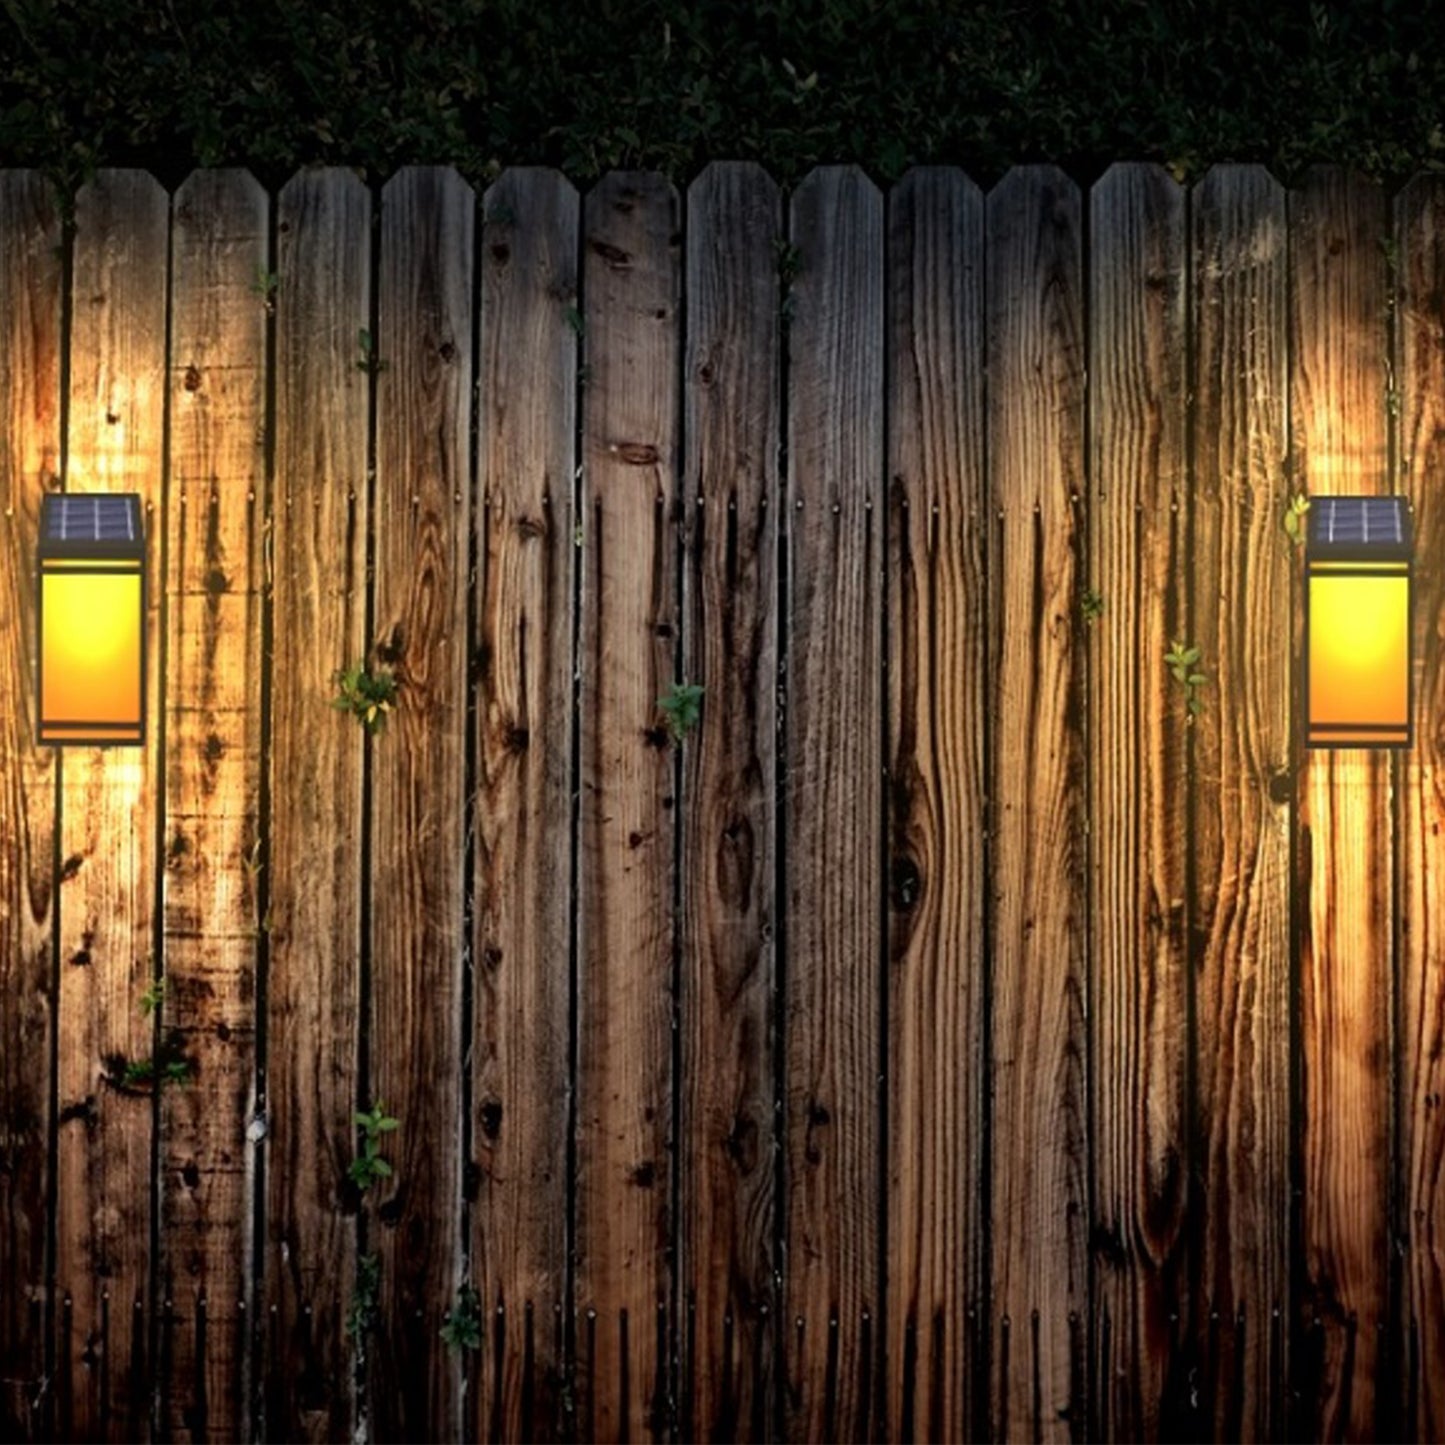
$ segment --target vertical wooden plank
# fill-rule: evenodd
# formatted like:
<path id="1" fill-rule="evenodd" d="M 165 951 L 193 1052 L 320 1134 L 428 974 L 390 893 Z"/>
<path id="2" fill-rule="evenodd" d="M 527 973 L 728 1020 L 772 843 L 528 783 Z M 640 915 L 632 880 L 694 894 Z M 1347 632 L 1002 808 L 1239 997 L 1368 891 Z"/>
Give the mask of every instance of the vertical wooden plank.
<path id="1" fill-rule="evenodd" d="M 189 1083 L 164 1090 L 161 1115 L 161 1278 L 177 1309 L 173 1394 L 163 1403 L 170 1431 L 183 1438 L 233 1439 L 245 1433 L 243 1365 L 247 1358 L 252 1158 L 245 1134 L 255 1092 L 256 865 L 260 857 L 262 538 L 266 501 L 266 310 L 256 284 L 267 267 L 268 198 L 247 171 L 195 172 L 175 194 L 170 365 L 171 427 L 167 562 L 166 796 L 164 903 L 165 975 L 162 1022 L 192 1065 Z M 203 1356 L 199 1334 L 199 1300 L 208 1302 Z"/>
<path id="2" fill-rule="evenodd" d="M 12 698 L 0 714 L 0 954 L 0 1281 L 0 1437 L 29 1438 L 40 1435 L 39 1399 L 46 1344 L 37 1308 L 45 1305 L 51 1047 L 53 1038 L 52 956 L 55 826 L 55 751 L 34 747 L 35 692 L 36 552 L 42 495 L 57 485 L 60 465 L 60 389 L 62 234 L 59 210 L 50 186 L 37 171 L 0 170 L 0 548 L 0 645 Z"/>
<path id="3" fill-rule="evenodd" d="M 1313 1438 L 1365 1439 L 1375 1435 L 1377 1405 L 1387 1404 L 1380 1380 L 1380 1331 L 1386 1321 L 1390 1147 L 1390 1013 L 1393 909 L 1389 754 L 1377 749 L 1307 751 L 1302 762 L 1296 874 L 1301 916 L 1299 971 L 1303 1081 L 1302 1170 L 1303 1328 L 1318 1331 L 1322 1352 L 1307 1374 L 1300 1370 L 1302 1432 Z M 1290 197 L 1291 332 L 1290 427 L 1297 488 L 1315 495 L 1388 492 L 1387 453 L 1387 216 L 1380 188 L 1344 171 L 1313 169 Z"/>
<path id="4" fill-rule="evenodd" d="M 478 479 L 480 590 L 476 619 L 477 722 L 472 1136 L 477 1182 L 470 1237 L 473 1272 L 490 1328 L 505 1330 L 502 1382 L 476 1367 L 469 1382 L 467 1438 L 482 1439 L 496 1424 L 502 1439 L 547 1438 L 563 1400 L 563 1361 L 551 1323 L 566 1299 L 567 1185 L 569 942 L 574 923 L 571 887 L 572 627 L 576 383 L 578 339 L 564 309 L 577 295 L 579 199 L 573 186 L 555 170 L 508 169 L 484 196 Z M 527 1304 L 533 1306 L 535 1394 L 527 1411 L 524 1324 Z"/>
<path id="5" fill-rule="evenodd" d="M 1174 639 L 1185 637 L 1187 496 L 1184 193 L 1159 166 L 1123 164 L 1111 167 L 1091 191 L 1089 458 L 1089 566 L 1083 581 L 1103 611 L 1083 618 L 1088 650 L 1088 739 L 1090 794 L 1089 939 L 1090 995 L 1095 1001 L 1090 1051 L 1096 1169 L 1091 1234 L 1096 1275 L 1095 1308 L 1109 1313 L 1116 1368 L 1097 1381 L 1097 1406 L 1118 1438 L 1156 1438 L 1161 1434 L 1171 1373 L 1178 1368 L 1188 1285 L 1186 1217 L 1190 1155 L 1187 1134 L 1188 1023 L 1186 905 L 1189 784 L 1185 769 L 1191 716 L 1163 658 Z"/>
<path id="6" fill-rule="evenodd" d="M 752 163 L 716 163 L 705 168 L 688 191 L 685 520 L 688 528 L 683 678 L 705 688 L 701 724 L 685 748 L 682 797 L 682 1091 L 680 1198 L 683 1298 L 693 1310 L 697 1367 L 684 1385 L 700 1435 L 745 1436 L 756 1409 L 772 1419 L 773 1359 L 774 1090 L 768 1014 L 773 980 L 777 621 L 776 606 L 779 408 L 778 285 L 774 246 L 782 228 L 777 185 Z M 730 1356 L 724 1359 L 724 1328 L 732 1320 Z"/>
<path id="7" fill-rule="evenodd" d="M 388 1140 L 393 1175 L 376 1192 L 384 1347 L 372 1359 L 370 1417 L 379 1439 L 450 1440 L 458 1435 L 459 1364 L 437 1335 L 460 1282 L 461 1041 L 467 613 L 470 513 L 471 334 L 475 195 L 450 167 L 405 167 L 382 190 L 379 288 L 376 489 L 374 653 L 395 670 L 398 704 L 371 748 L 371 1092 L 401 1124 Z"/>
<path id="8" fill-rule="evenodd" d="M 999 1438 L 1060 1438 L 1084 1427 L 1071 1370 L 1070 1315 L 1082 1317 L 1087 1305 L 1086 1214 L 1088 1205 L 1085 1040 L 1084 753 L 1078 714 L 1083 680 L 1079 654 L 1078 502 L 1083 482 L 1084 354 L 1080 200 L 1075 185 L 1054 167 L 1012 169 L 987 198 L 990 535 L 992 914 L 992 1288 L 995 1336 L 1007 1325 L 1011 1354 L 998 1374 L 992 1429 Z"/>
<path id="9" fill-rule="evenodd" d="M 351 1351 L 342 1329 L 355 1275 L 357 1203 L 346 1174 L 354 1153 L 359 985 L 363 734 L 355 720 L 330 708 L 334 672 L 359 660 L 365 651 L 368 378 L 359 366 L 358 332 L 369 326 L 371 198 L 353 172 L 336 169 L 304 171 L 290 180 L 278 196 L 275 488 L 271 517 L 274 556 L 270 776 L 270 895 L 267 1066 L 265 1429 L 271 1439 L 344 1439 L 352 1428 Z"/>
<path id="10" fill-rule="evenodd" d="M 1439 620 L 1445 612 L 1445 502 L 1440 483 L 1445 471 L 1445 187 L 1437 177 L 1417 177 L 1395 202 L 1394 233 L 1400 271 L 1394 371 L 1400 399 L 1399 423 L 1401 489 L 1411 498 L 1415 535 L 1415 748 L 1401 759 L 1401 934 L 1398 1065 L 1400 1187 L 1395 1228 L 1406 1243 L 1398 1338 L 1418 1342 L 1406 1359 L 1402 1395 L 1415 1404 L 1414 1418 L 1403 1420 L 1401 1434 L 1424 1440 L 1445 1440 L 1445 1047 L 1445 861 L 1440 841 L 1445 785 L 1440 720 L 1445 714 L 1445 666 Z"/>
<path id="11" fill-rule="evenodd" d="M 1284 190 L 1263 168 L 1231 165 L 1212 168 L 1193 193 L 1191 221 L 1194 310 L 1193 359 L 1195 404 L 1190 633 L 1209 679 L 1194 732 L 1193 805 L 1194 886 L 1191 955 L 1195 976 L 1196 1160 L 1200 1290 L 1191 1307 L 1193 1351 L 1212 1379 L 1239 1382 L 1242 1438 L 1270 1439 L 1276 1400 L 1283 1397 L 1285 1357 L 1272 1361 L 1271 1342 L 1290 1307 L 1290 806 L 1294 797 L 1290 707 L 1293 648 L 1289 625 L 1292 577 L 1299 560 L 1281 526 L 1288 485 L 1286 420 L 1287 245 Z M 1206 1400 L 1215 1435 L 1226 1434 L 1227 1391 Z M 1231 1323 L 1242 1313 L 1246 1324 L 1243 1350 Z"/>
<path id="12" fill-rule="evenodd" d="M 70 365 L 67 490 L 139 493 L 143 499 L 149 575 L 146 615 L 146 743 L 142 748 L 69 750 L 62 760 L 60 935 L 57 1288 L 73 1300 L 73 1334 L 59 1345 L 83 1363 L 74 1381 L 73 1430 L 81 1438 L 133 1438 L 146 1427 L 152 1379 L 131 1369 L 133 1347 L 146 1359 L 142 1312 L 150 1271 L 152 1089 L 122 1083 L 126 1062 L 151 1058 L 153 1028 L 139 1006 L 155 965 L 157 809 L 161 778 L 160 667 L 162 468 L 165 391 L 168 196 L 153 178 L 141 171 L 105 171 L 77 196 Z M 108 1331 L 102 1344 L 101 1319 L 108 1304 Z"/>
<path id="13" fill-rule="evenodd" d="M 582 567 L 580 876 L 578 905 L 577 1304 L 597 1311 L 595 1355 L 589 1362 L 592 1391 L 579 1404 L 602 1440 L 666 1431 L 667 1421 L 654 1416 L 654 1313 L 669 1294 L 673 913 L 673 757 L 655 701 L 673 679 L 677 567 L 672 511 L 677 493 L 680 253 L 679 204 L 674 188 L 656 174 L 614 173 L 601 180 L 585 199 Z"/>
<path id="14" fill-rule="evenodd" d="M 798 186 L 791 200 L 791 236 L 799 257 L 789 347 L 789 547 L 785 794 L 786 964 L 786 1268 L 788 1431 L 791 1438 L 870 1438 L 875 1428 L 865 1405 L 872 1391 L 862 1338 L 879 1306 L 880 1212 L 879 1064 L 881 920 L 879 830 L 882 821 L 880 712 L 881 596 L 884 433 L 883 197 L 857 166 L 816 168 Z"/>
<path id="15" fill-rule="evenodd" d="M 911 1409 L 916 1437 L 963 1439 L 974 1435 L 979 1390 L 967 1347 L 968 1312 L 980 1300 L 982 1276 L 984 877 L 984 547 L 983 198 L 978 188 L 957 169 L 911 170 L 889 196 L 888 253 L 888 828 L 889 982 L 887 1435 L 902 1439 L 904 1414 Z"/>

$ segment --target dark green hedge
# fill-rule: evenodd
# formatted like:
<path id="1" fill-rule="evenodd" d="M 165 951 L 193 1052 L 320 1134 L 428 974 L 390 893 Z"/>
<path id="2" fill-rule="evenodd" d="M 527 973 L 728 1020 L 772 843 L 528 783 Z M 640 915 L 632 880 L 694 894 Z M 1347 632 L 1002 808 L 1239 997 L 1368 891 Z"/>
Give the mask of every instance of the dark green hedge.
<path id="1" fill-rule="evenodd" d="M 1259 0 L 1252 5 L 1124 0 L 950 3 L 938 0 L 575 0 L 0 0 L 0 165 L 38 165 L 71 182 L 99 164 L 144 164 L 172 183 L 193 166 L 243 162 L 272 182 L 304 162 L 350 163 L 379 178 L 405 162 L 451 161 L 480 183 L 508 163 L 554 163 L 582 182 L 613 166 L 657 167 L 684 181 L 710 157 L 759 158 L 785 183 L 818 161 L 858 160 L 885 182 L 913 162 L 958 162 L 985 181 L 1012 163 L 1049 158 L 1088 174 L 1112 158 L 1160 159 L 1184 176 L 1215 160 L 1262 160 L 1286 178 L 1311 161 L 1347 162 L 1389 178 L 1445 160 L 1445 34 L 1431 0 L 1307 5 L 1301 0 Z"/>

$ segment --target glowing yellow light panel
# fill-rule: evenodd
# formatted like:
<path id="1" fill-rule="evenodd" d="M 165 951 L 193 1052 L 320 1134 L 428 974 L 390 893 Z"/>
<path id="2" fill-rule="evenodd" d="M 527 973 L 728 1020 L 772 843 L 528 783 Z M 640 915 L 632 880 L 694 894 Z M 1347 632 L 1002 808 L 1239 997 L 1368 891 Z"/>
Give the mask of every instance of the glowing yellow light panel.
<path id="1" fill-rule="evenodd" d="M 1311 500 L 1306 553 L 1305 686 L 1308 747 L 1410 747 L 1413 742 L 1411 643 L 1411 521 L 1403 497 L 1318 497 Z"/>
<path id="2" fill-rule="evenodd" d="M 140 497 L 132 495 L 66 493 L 44 497 L 39 552 L 39 712 L 37 734 L 39 743 L 112 746 L 143 743 L 145 732 L 145 569 Z"/>

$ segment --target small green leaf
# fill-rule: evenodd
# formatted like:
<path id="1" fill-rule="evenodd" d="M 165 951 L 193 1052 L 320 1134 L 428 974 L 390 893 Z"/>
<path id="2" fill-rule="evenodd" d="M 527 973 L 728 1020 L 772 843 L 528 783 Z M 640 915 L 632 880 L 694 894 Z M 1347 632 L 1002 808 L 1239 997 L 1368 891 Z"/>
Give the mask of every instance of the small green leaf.
<path id="1" fill-rule="evenodd" d="M 161 976 L 153 981 L 141 995 L 140 1004 L 142 1014 L 147 1017 L 153 1016 L 165 997 L 165 977 Z"/>
<path id="2" fill-rule="evenodd" d="M 377 1308 L 380 1278 L 380 1261 L 377 1255 L 365 1255 L 359 1261 L 357 1287 L 347 1312 L 345 1327 L 346 1336 L 357 1341 L 373 1327 Z"/>
<path id="3" fill-rule="evenodd" d="M 481 1344 L 481 1318 L 480 1299 L 475 1289 L 468 1284 L 459 1285 L 456 1306 L 445 1314 L 443 1324 L 439 1332 L 442 1339 L 450 1348 L 476 1350 Z"/>
<path id="4" fill-rule="evenodd" d="M 148 1059 L 127 1061 L 122 1078 L 123 1086 L 134 1086 L 152 1081 L 154 1077 L 154 1065 L 152 1060 Z"/>
<path id="5" fill-rule="evenodd" d="M 704 688 L 699 684 L 673 683 L 668 692 L 657 698 L 657 706 L 664 716 L 668 728 L 674 740 L 680 742 L 698 723 Z"/>

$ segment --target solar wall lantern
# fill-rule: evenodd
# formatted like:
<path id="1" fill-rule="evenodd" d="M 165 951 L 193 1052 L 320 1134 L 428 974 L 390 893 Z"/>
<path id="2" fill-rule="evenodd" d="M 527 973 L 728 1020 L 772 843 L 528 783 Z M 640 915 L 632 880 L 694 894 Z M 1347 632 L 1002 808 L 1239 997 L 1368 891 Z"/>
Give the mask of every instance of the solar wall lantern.
<path id="1" fill-rule="evenodd" d="M 1411 641 L 1412 631 L 1412 544 L 1410 516 L 1403 496 L 1326 496 L 1311 498 L 1306 541 L 1305 650 L 1306 746 L 1313 748 L 1407 748 L 1413 745 Z"/>
<path id="2" fill-rule="evenodd" d="M 64 494 L 47 494 L 43 499 L 38 556 L 38 742 L 43 745 L 142 745 L 145 734 L 145 637 L 146 577 L 141 498 L 134 494 Z"/>

